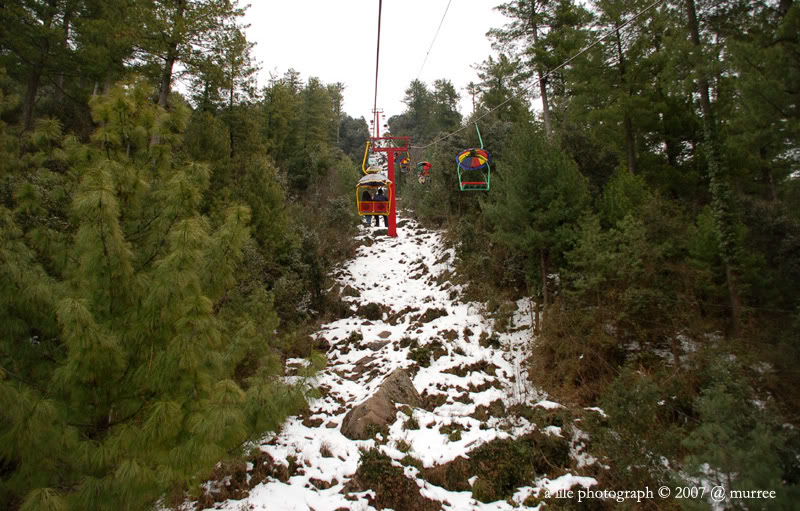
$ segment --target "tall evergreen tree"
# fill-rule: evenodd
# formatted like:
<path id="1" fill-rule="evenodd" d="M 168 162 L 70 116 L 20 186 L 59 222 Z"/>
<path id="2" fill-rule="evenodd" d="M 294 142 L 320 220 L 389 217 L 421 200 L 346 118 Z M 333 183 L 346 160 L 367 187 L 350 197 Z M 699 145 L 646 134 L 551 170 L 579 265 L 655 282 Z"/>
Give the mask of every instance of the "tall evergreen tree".
<path id="1" fill-rule="evenodd" d="M 191 67 L 197 57 L 196 48 L 212 48 L 215 37 L 223 37 L 222 33 L 235 23 L 235 19 L 243 15 L 245 9 L 238 7 L 238 1 L 222 0 L 158 0 L 149 5 L 142 5 L 138 11 L 139 17 L 136 21 L 143 23 L 145 34 L 137 40 L 143 52 L 143 56 L 153 68 L 158 70 L 159 89 L 158 94 L 158 104 L 164 108 L 168 107 L 168 98 L 172 89 L 174 69 L 177 63 L 183 63 Z"/>
<path id="2" fill-rule="evenodd" d="M 331 98 L 334 121 L 334 125 L 332 131 L 335 131 L 335 137 L 332 132 L 330 139 L 330 143 L 334 144 L 338 146 L 340 142 L 340 131 L 343 114 L 344 91 L 346 87 L 344 83 L 340 82 L 335 82 L 337 83 L 327 85 L 329 97 Z"/>
<path id="3" fill-rule="evenodd" d="M 55 82 L 59 68 L 63 71 L 71 54 L 69 50 L 70 25 L 78 5 L 78 0 L 61 1 L 55 0 L 42 1 L 25 0 L 6 4 L 0 10 L 0 45 L 3 57 L 0 64 L 19 71 L 19 81 L 24 84 L 24 90 L 22 108 L 22 124 L 25 131 L 33 129 L 33 110 L 43 81 Z"/>
<path id="4" fill-rule="evenodd" d="M 443 79 L 438 79 L 433 82 L 432 100 L 433 104 L 433 121 L 436 127 L 436 132 L 446 132 L 456 129 L 461 123 L 462 117 L 458 110 L 458 102 L 460 98 L 453 85 L 449 80 Z"/>
<path id="5" fill-rule="evenodd" d="M 496 110 L 498 119 L 510 122 L 521 122 L 531 117 L 527 101 L 527 95 L 524 91 L 525 74 L 520 74 L 520 61 L 510 57 L 506 54 L 502 54 L 496 59 L 491 56 L 477 67 L 478 76 L 481 80 L 479 86 L 481 93 L 480 101 L 482 107 L 491 110 Z"/>
<path id="6" fill-rule="evenodd" d="M 279 165 L 284 165 L 288 162 L 299 136 L 300 118 L 299 119 L 301 99 L 299 95 L 301 86 L 298 72 L 290 68 L 283 78 L 272 77 L 263 94 L 264 99 L 263 103 L 265 122 L 265 135 L 269 153 Z"/>
<path id="7" fill-rule="evenodd" d="M 188 119 L 188 107 L 176 102 L 169 114 L 151 101 L 155 90 L 141 80 L 125 83 L 92 102 L 94 118 L 100 125 L 88 146 L 61 134 L 57 123 L 39 123 L 36 129 L 44 157 L 70 166 L 68 175 L 37 168 L 30 182 L 21 184 L 15 210 L 0 206 L 0 294 L 3 331 L 0 342 L 0 460 L 11 469 L 0 476 L 0 490 L 5 502 L 21 502 L 21 509 L 143 509 L 172 488 L 185 488 L 248 438 L 274 426 L 304 401 L 301 389 L 286 388 L 277 378 L 273 334 L 278 322 L 269 297 L 257 281 L 240 281 L 241 262 L 250 237 L 250 208 L 233 202 L 209 217 L 199 213 L 203 195 L 209 185 L 209 166 L 181 159 L 173 154 Z M 49 208 L 63 226 L 37 225 L 45 216 L 30 217 L 35 208 Z M 71 205 L 58 206 L 64 187 L 71 192 Z M 34 244 L 26 237 L 38 230 Z M 150 143 L 155 134 L 161 143 Z"/>
<path id="8" fill-rule="evenodd" d="M 341 119 L 339 133 L 339 146 L 353 161 L 358 162 L 362 160 L 365 148 L 365 143 L 370 136 L 368 124 L 364 118 L 355 119 L 347 115 Z"/>
<path id="9" fill-rule="evenodd" d="M 707 153 L 709 184 L 712 200 L 712 205 L 720 250 L 720 254 L 725 264 L 725 271 L 728 288 L 733 333 L 738 335 L 741 319 L 741 306 L 738 285 L 738 267 L 740 263 L 739 244 L 739 237 L 737 233 L 737 224 L 727 168 L 723 160 L 716 122 L 712 108 L 709 80 L 705 62 L 704 47 L 700 35 L 700 30 L 694 0 L 686 0 L 686 9 L 689 35 L 695 50 L 692 56 L 697 74 L 696 78 L 702 115 L 704 139 L 707 145 Z"/>
<path id="10" fill-rule="evenodd" d="M 547 142 L 546 135 L 529 126 L 519 126 L 515 130 L 510 147 L 506 149 L 500 174 L 493 189 L 492 199 L 486 203 L 486 215 L 495 227 L 495 236 L 498 241 L 519 251 L 526 259 L 528 284 L 536 290 L 537 303 L 542 304 L 546 310 L 551 301 L 551 292 L 548 285 L 548 276 L 562 265 L 562 256 L 574 235 L 572 228 L 590 202 L 586 181 L 568 155 Z"/>

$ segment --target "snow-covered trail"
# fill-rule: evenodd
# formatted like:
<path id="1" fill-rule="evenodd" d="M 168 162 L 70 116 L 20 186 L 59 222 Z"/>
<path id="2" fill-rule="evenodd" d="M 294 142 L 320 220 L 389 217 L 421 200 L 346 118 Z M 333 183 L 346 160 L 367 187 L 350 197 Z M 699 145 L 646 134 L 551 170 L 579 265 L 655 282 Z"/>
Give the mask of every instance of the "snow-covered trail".
<path id="1" fill-rule="evenodd" d="M 423 229 L 412 220 L 403 218 L 398 224 L 398 238 L 389 238 L 363 227 L 357 256 L 336 271 L 335 277 L 355 315 L 324 325 L 316 336 L 329 342 L 328 366 L 315 378 L 324 396 L 310 403 L 310 414 L 289 419 L 278 434 L 267 438 L 260 447 L 278 463 L 301 467 L 284 482 L 271 477 L 254 487 L 246 498 L 217 504 L 220 509 L 234 510 L 247 509 L 278 511 L 368 510 L 367 492 L 346 495 L 342 488 L 357 470 L 361 449 L 376 446 L 396 461 L 410 455 L 421 461 L 425 468 L 446 463 L 493 439 L 520 435 L 537 427 L 522 418 L 493 417 L 514 404 L 555 406 L 529 387 L 522 360 L 530 337 L 530 303 L 520 300 L 506 333 L 495 333 L 490 322 L 481 315 L 482 304 L 459 302 L 461 289 L 450 282 L 455 255 L 453 249 L 445 249 L 439 233 Z M 379 434 L 376 440 L 352 441 L 341 434 L 341 424 L 347 412 L 370 397 L 389 373 L 399 368 L 410 368 L 415 388 L 429 406 L 412 410 L 418 429 L 408 426 L 409 416 L 399 411 L 385 438 Z M 418 477 L 419 469 L 405 465 L 405 474 L 416 480 L 422 495 L 440 502 L 445 510 L 513 510 L 509 503 L 502 501 L 485 504 L 475 501 L 470 492 L 453 492 L 433 485 Z M 518 490 L 513 499 L 519 503 L 534 491 L 533 485 L 556 488 L 567 481 L 543 481 Z"/>

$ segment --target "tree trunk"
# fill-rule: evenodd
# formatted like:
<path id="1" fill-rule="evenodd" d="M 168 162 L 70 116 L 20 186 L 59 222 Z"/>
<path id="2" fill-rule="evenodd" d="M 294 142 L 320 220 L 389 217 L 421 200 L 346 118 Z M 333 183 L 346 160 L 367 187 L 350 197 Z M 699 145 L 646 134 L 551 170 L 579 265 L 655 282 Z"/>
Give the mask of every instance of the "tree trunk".
<path id="1" fill-rule="evenodd" d="M 665 146 L 665 150 L 668 165 L 676 169 L 678 165 L 678 158 L 680 149 L 679 144 L 675 142 L 674 138 L 670 132 L 667 119 L 668 113 L 666 112 L 661 112 L 662 118 L 663 139 Z"/>
<path id="2" fill-rule="evenodd" d="M 235 84 L 233 66 L 232 66 L 229 91 L 229 106 L 228 104 L 229 112 L 229 121 L 228 125 L 229 131 L 230 153 L 230 158 L 233 159 L 235 154 L 234 143 L 234 120 L 233 116 L 234 104 Z"/>
<path id="3" fill-rule="evenodd" d="M 539 85 L 543 111 L 543 118 L 547 140 L 552 140 L 553 131 L 546 83 L 546 79 L 543 76 L 541 65 L 537 64 L 536 69 Z M 534 47 L 538 46 L 538 26 L 536 22 L 532 20 Z"/>
<path id="4" fill-rule="evenodd" d="M 175 63 L 177 60 L 178 54 L 177 50 L 181 34 L 179 32 L 183 22 L 186 0 L 178 0 L 177 5 L 177 9 L 173 23 L 173 31 L 169 41 L 163 70 L 160 83 L 159 92 L 158 104 L 167 110 L 168 107 L 168 98 L 171 88 L 172 75 Z"/>
<path id="5" fill-rule="evenodd" d="M 23 108 L 23 127 L 24 131 L 28 131 L 32 129 L 33 125 L 33 108 L 35 104 L 42 73 L 42 65 L 33 65 L 32 72 L 30 77 L 28 80 L 24 97 Z"/>
<path id="6" fill-rule="evenodd" d="M 669 121 L 670 117 L 669 107 L 660 112 L 663 140 L 668 164 L 673 168 L 677 168 L 678 164 L 678 157 L 680 153 L 680 141 L 673 135 Z M 658 95 L 664 105 L 668 105 L 667 98 L 662 89 L 659 82 L 657 88 Z"/>
<path id="7" fill-rule="evenodd" d="M 624 105 L 623 122 L 625 134 L 626 156 L 629 172 L 634 175 L 638 172 L 637 166 L 635 146 L 635 135 L 632 120 L 628 111 L 628 107 Z M 626 64 L 621 42 L 620 31 L 616 30 L 616 44 L 619 64 L 618 68 L 623 85 L 626 80 Z M 632 95 L 632 91 L 628 89 L 628 96 Z"/>
<path id="8" fill-rule="evenodd" d="M 761 161 L 762 173 L 762 180 L 767 186 L 767 198 L 774 202 L 778 200 L 774 181 L 771 170 L 771 164 L 767 158 L 767 151 L 765 147 L 761 147 L 759 151 L 759 156 Z"/>
<path id="9" fill-rule="evenodd" d="M 624 125 L 626 146 L 626 154 L 629 172 L 633 175 L 637 174 L 638 171 L 637 164 L 635 146 L 635 135 L 631 118 L 628 112 L 625 112 L 623 121 Z"/>
<path id="10" fill-rule="evenodd" d="M 183 24 L 183 19 L 186 0 L 178 0 L 176 14 L 173 20 L 173 31 L 169 40 L 167 50 L 164 66 L 159 86 L 158 105 L 167 110 L 168 108 L 168 100 L 171 89 L 171 84 L 174 65 L 178 58 L 179 32 L 180 28 Z M 160 143 L 160 134 L 153 134 L 150 141 L 151 147 Z"/>
<path id="11" fill-rule="evenodd" d="M 540 250 L 540 268 L 542 284 L 542 302 L 543 300 L 542 318 L 541 323 L 544 324 L 546 320 L 547 309 L 549 304 L 549 294 L 547 282 L 548 258 L 544 250 Z"/>
<path id="12" fill-rule="evenodd" d="M 663 81 L 661 74 L 656 75 L 655 89 L 661 104 L 665 106 L 659 113 L 661 122 L 662 133 L 665 152 L 669 166 L 674 167 L 678 167 L 678 157 L 680 153 L 680 141 L 673 135 L 669 120 L 670 116 L 669 100 L 667 96 L 664 92 Z M 653 36 L 653 49 L 656 54 L 661 54 L 662 48 L 661 40 L 662 34 L 656 32 Z"/>
<path id="13" fill-rule="evenodd" d="M 162 73 L 159 89 L 158 104 L 165 109 L 168 109 L 168 99 L 171 88 L 171 83 L 173 70 L 176 60 L 176 52 L 177 44 L 173 44 L 169 50 Z"/>
<path id="14" fill-rule="evenodd" d="M 65 74 L 62 70 L 56 77 L 56 89 L 54 93 L 56 102 L 63 112 L 64 111 L 63 104 L 65 96 L 64 92 L 65 82 Z M 71 15 L 72 13 L 67 9 L 64 14 L 63 25 L 63 38 L 61 42 L 61 49 L 65 54 L 68 50 L 68 47 L 70 31 Z"/>
<path id="15" fill-rule="evenodd" d="M 48 55 L 50 51 L 49 45 L 49 41 L 46 37 L 43 41 L 36 41 L 41 44 L 41 52 L 39 56 L 38 62 L 32 63 L 31 74 L 27 83 L 23 101 L 23 131 L 29 131 L 33 126 L 33 110 L 37 97 L 43 71 L 46 64 Z M 49 8 L 45 16 L 42 21 L 45 29 L 49 29 L 55 16 L 56 2 L 53 0 L 48 1 Z"/>
<path id="16" fill-rule="evenodd" d="M 708 167 L 713 215 L 720 242 L 720 255 L 724 263 L 730 304 L 731 322 L 733 336 L 737 336 L 740 330 L 741 304 L 737 289 L 737 275 L 735 271 L 737 246 L 735 228 L 732 216 L 733 203 L 729 185 L 721 160 L 721 156 L 710 98 L 708 79 L 700 69 L 697 80 L 700 94 L 700 103 L 703 116 L 703 124 L 704 138 L 708 146 Z M 692 43 L 699 53 L 702 49 L 694 0 L 687 0 L 686 5 L 689 31 Z"/>
<path id="17" fill-rule="evenodd" d="M 530 299 L 530 306 L 529 310 L 531 319 L 531 328 L 534 336 L 539 333 L 538 322 L 539 305 L 539 301 L 535 299 L 534 295 L 532 293 L 529 280 L 526 278 L 527 294 Z"/>

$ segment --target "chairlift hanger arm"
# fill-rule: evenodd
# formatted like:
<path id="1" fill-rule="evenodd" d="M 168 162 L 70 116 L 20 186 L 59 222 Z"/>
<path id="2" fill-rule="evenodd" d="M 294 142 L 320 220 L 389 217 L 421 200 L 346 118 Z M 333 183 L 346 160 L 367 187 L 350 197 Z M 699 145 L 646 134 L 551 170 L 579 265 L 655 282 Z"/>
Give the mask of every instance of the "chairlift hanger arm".
<path id="1" fill-rule="evenodd" d="M 373 142 L 380 140 L 386 140 L 391 141 L 400 140 L 404 142 L 404 145 L 400 146 L 381 147 L 377 144 L 375 144 L 373 150 L 376 152 L 404 152 L 408 151 L 410 140 L 410 136 L 393 136 L 389 137 L 373 137 L 369 140 Z"/>
<path id="2" fill-rule="evenodd" d="M 362 172 L 366 174 L 367 173 L 366 164 L 368 154 L 371 141 L 367 139 L 366 144 L 364 156 L 362 163 Z"/>

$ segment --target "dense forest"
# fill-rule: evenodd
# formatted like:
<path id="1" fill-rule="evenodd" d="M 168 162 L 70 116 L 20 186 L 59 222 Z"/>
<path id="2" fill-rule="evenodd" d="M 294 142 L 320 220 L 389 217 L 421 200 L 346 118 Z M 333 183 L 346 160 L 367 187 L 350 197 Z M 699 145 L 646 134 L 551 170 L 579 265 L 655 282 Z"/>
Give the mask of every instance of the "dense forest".
<path id="1" fill-rule="evenodd" d="M 369 125 L 342 112 L 346 84 L 301 77 L 294 69 L 257 86 L 258 68 L 242 20 L 246 8 L 228 0 L 13 0 L 0 3 L 0 501 L 10 510 L 133 509 L 178 502 L 208 476 L 211 468 L 303 408 L 315 389 L 282 379 L 286 358 L 309 357 L 308 375 L 325 364 L 310 335 L 320 318 L 342 314 L 342 302 L 330 291 L 329 272 L 352 253 L 359 222 L 352 200 Z M 424 184 L 399 173 L 399 204 L 425 224 L 443 229 L 458 253 L 458 278 L 499 324 L 508 300 L 530 296 L 538 306 L 529 361 L 533 383 L 574 407 L 600 406 L 608 415 L 585 425 L 595 454 L 608 462 L 603 487 L 629 489 L 721 472 L 747 487 L 782 490 L 769 508 L 790 509 L 800 483 L 800 393 L 800 177 L 800 4 L 792 0 L 590 0 L 515 0 L 498 6 L 508 23 L 489 32 L 497 54 L 476 65 L 471 112 L 458 112 L 459 93 L 449 78 L 408 84 L 404 112 L 388 119 L 391 134 L 412 136 L 411 159 L 432 162 L 432 177 Z M 479 145 L 475 124 L 492 156 L 492 186 L 489 192 L 460 192 L 454 162 L 459 150 Z"/>
<path id="2" fill-rule="evenodd" d="M 517 0 L 497 6 L 508 22 L 488 33 L 498 54 L 477 65 L 477 79 L 468 88 L 475 108 L 464 120 L 450 110 L 445 83 L 412 83 L 406 91 L 406 112 L 389 120 L 393 134 L 408 134 L 423 140 L 411 154 L 438 169 L 433 180 L 400 192 L 421 220 L 445 228 L 459 251 L 461 276 L 474 299 L 486 302 L 498 321 L 502 320 L 504 299 L 530 296 L 538 306 L 536 333 L 529 360 L 532 381 L 553 395 L 576 406 L 600 406 L 609 417 L 590 426 L 595 453 L 613 461 L 601 484 L 605 488 L 655 487 L 694 474 L 700 478 L 712 471 L 740 475 L 741 487 L 781 487 L 784 501 L 764 504 L 764 509 L 790 509 L 800 478 L 797 425 L 800 348 L 800 179 L 800 4 L 788 0 L 757 2 L 744 0 L 659 2 L 594 0 L 585 6 L 572 0 Z M 454 155 L 479 143 L 475 122 L 493 161 L 490 192 L 459 192 Z"/>
<path id="3" fill-rule="evenodd" d="M 172 490 L 180 495 L 221 459 L 235 454 L 243 442 L 274 428 L 304 405 L 309 388 L 281 383 L 285 358 L 311 355 L 310 320 L 336 307 L 325 294 L 327 274 L 335 262 L 348 255 L 357 217 L 350 201 L 368 131 L 366 121 L 342 113 L 343 83 L 326 84 L 291 70 L 258 89 L 255 79 L 258 68 L 242 25 L 243 9 L 226 0 L 159 1 L 119 0 L 22 0 L 0 3 L 0 373 L 0 508 L 33 510 L 92 509 L 143 509 Z"/>

